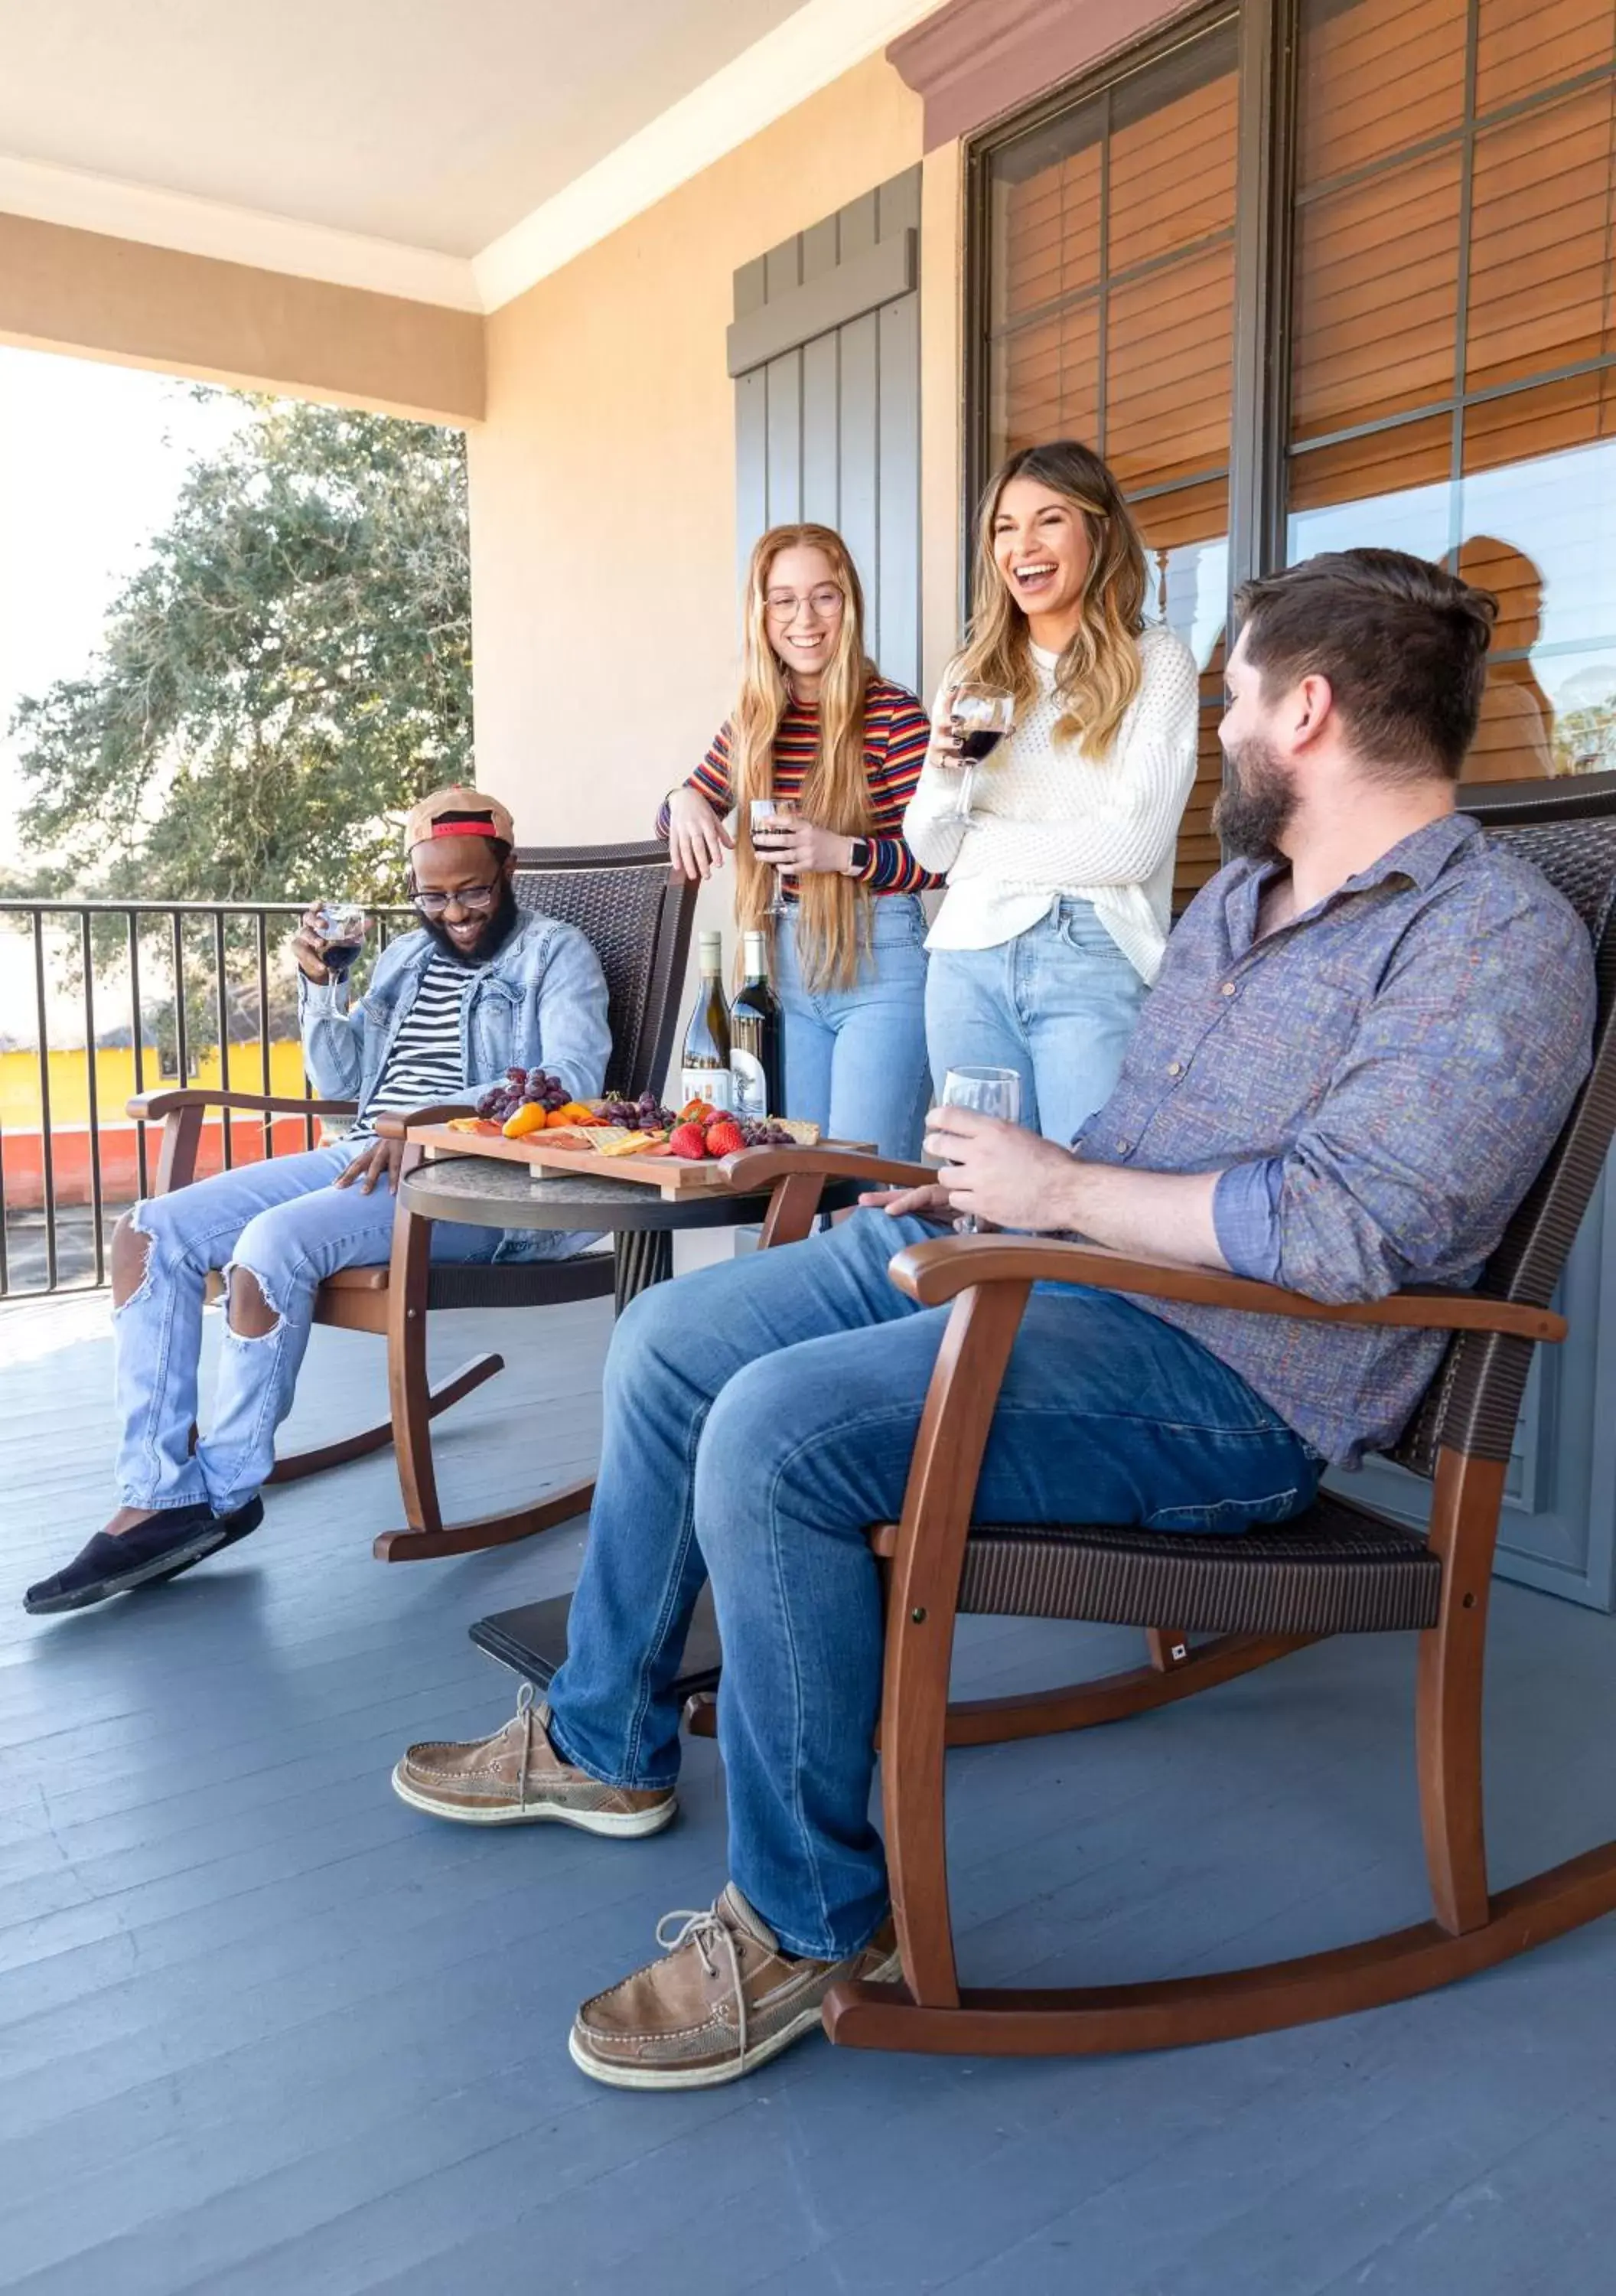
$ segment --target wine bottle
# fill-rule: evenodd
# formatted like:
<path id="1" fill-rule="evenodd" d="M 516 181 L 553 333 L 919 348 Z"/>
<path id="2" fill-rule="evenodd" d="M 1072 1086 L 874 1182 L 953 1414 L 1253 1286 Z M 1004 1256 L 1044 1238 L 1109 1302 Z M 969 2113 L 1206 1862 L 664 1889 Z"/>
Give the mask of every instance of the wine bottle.
<path id="1" fill-rule="evenodd" d="M 786 1115 L 783 1015 L 769 981 L 764 933 L 748 931 L 744 937 L 745 980 L 734 1000 L 730 1014 L 731 1055 L 735 1113 L 757 1120 Z"/>
<path id="2" fill-rule="evenodd" d="M 730 1034 L 729 1009 L 722 985 L 722 935 L 717 931 L 703 931 L 699 937 L 699 984 L 696 1002 L 686 1029 L 681 1068 L 681 1103 L 699 1099 L 714 1107 L 728 1110 L 733 1107 L 733 1084 L 730 1069 Z"/>

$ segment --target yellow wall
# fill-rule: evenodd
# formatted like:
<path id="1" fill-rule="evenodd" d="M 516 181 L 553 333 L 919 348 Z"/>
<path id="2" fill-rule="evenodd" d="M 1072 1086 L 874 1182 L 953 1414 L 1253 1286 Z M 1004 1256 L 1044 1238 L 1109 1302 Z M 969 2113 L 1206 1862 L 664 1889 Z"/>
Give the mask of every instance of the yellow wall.
<path id="1" fill-rule="evenodd" d="M 0 1129 L 37 1132 L 41 1118 L 38 1062 L 34 1052 L 0 1053 Z M 48 1061 L 53 1130 L 83 1125 L 88 1122 L 88 1074 L 83 1050 L 52 1050 Z M 96 1054 L 98 1118 L 102 1124 L 123 1122 L 127 1101 L 136 1090 L 133 1050 L 103 1047 Z M 270 1046 L 271 1093 L 299 1095 L 304 1092 L 301 1046 L 290 1040 Z M 231 1083 L 236 1090 L 251 1092 L 263 1090 L 260 1050 L 256 1043 L 231 1047 Z M 223 1081 L 216 1049 L 200 1053 L 192 1084 L 217 1085 Z M 149 1048 L 144 1056 L 144 1086 L 149 1092 L 179 1080 L 160 1075 L 156 1053 Z"/>
<path id="2" fill-rule="evenodd" d="M 548 842 L 646 835 L 659 797 L 696 762 L 729 704 L 736 673 L 734 390 L 724 364 L 735 269 L 921 158 L 921 104 L 882 58 L 874 57 L 487 320 L 487 420 L 469 439 L 478 779 L 512 802 L 523 839 Z M 928 661 L 935 613 L 953 614 L 952 473 L 957 457 L 959 369 L 953 331 L 958 166 L 951 148 L 927 160 L 922 243 L 928 570 L 947 559 L 947 578 L 926 595 Z"/>

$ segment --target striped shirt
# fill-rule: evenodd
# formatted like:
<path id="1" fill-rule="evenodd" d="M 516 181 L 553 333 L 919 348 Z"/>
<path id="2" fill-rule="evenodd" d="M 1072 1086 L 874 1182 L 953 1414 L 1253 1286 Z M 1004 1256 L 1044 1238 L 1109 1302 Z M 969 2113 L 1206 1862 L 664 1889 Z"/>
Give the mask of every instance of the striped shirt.
<path id="1" fill-rule="evenodd" d="M 476 977 L 476 968 L 463 965 L 440 951 L 435 954 L 421 976 L 414 999 L 399 1027 L 374 1091 L 348 1136 L 354 1138 L 373 1134 L 375 1116 L 386 1112 L 403 1112 L 464 1097 L 467 1086 L 462 1054 L 461 1013 L 468 990 Z"/>
<path id="2" fill-rule="evenodd" d="M 865 765 L 871 815 L 869 859 L 858 880 L 874 894 L 911 894 L 943 882 L 943 878 L 921 868 L 902 837 L 902 816 L 917 785 L 930 739 L 930 721 L 916 695 L 880 676 L 871 677 L 866 696 Z M 820 752 L 820 713 L 817 702 L 792 701 L 782 718 L 774 745 L 771 795 L 779 799 L 797 799 Z M 701 793 L 722 816 L 736 804 L 730 764 L 730 725 L 726 721 L 686 786 Z M 657 818 L 657 834 L 667 837 L 670 809 L 665 800 Z M 788 896 L 796 891 L 796 878 L 787 873 L 782 887 Z"/>

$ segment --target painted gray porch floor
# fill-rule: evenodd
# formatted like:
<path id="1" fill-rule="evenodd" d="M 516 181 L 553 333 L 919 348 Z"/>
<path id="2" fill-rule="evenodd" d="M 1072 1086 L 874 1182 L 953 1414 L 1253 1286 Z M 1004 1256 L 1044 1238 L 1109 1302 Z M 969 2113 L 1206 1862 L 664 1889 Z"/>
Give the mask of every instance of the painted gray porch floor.
<path id="1" fill-rule="evenodd" d="M 73 1548 L 102 1508 L 110 1444 L 103 1308 L 71 1301 L 0 1312 L 0 2287 L 112 2296 L 657 2291 L 657 2296 L 948 2290 L 959 2296 L 1309 2296 L 1367 2288 L 1380 2296 L 1604 2296 L 1616 2224 L 1616 1923 L 1408 2007 L 1217 2049 L 1109 2062 L 1016 2063 L 867 2057 L 812 2041 L 739 2087 L 661 2101 L 598 2090 L 570 2067 L 564 2036 L 576 2000 L 647 1956 L 660 1913 L 708 1901 L 724 1874 L 722 1783 L 711 1744 L 690 1748 L 681 1824 L 643 1845 L 542 1829 L 484 1836 L 432 1824 L 394 1800 L 386 1773 L 409 1738 L 482 1732 L 510 1710 L 512 1681 L 465 1640 L 474 1615 L 572 1582 L 582 1529 L 462 1562 L 386 1569 L 369 1559 L 370 1537 L 398 1518 L 388 1456 L 273 1496 L 264 1532 L 170 1587 L 57 1623 L 22 1616 L 20 1587 Z M 1303 1950 L 1421 1916 L 1424 1882 L 1408 1749 L 1412 1648 L 1392 1640 L 1329 1644 L 1171 1713 L 1081 1736 L 955 1757 L 951 1806 L 962 1963 L 977 1981 L 1131 1977 Z M 1616 1623 L 1506 1587 L 1496 1604 L 1489 1708 L 1493 1858 L 1500 1883 L 1616 1832 Z M 502 1341 L 512 1367 L 445 1423 L 439 1450 L 449 1500 L 464 1510 L 589 1468 L 606 1311 L 593 1304 L 531 1317 L 458 1317 L 444 1357 Z M 980 1621 L 963 1630 L 959 1680 L 975 1693 L 1132 1662 L 1134 1637 Z M 378 1346 L 317 1333 L 294 1436 L 352 1425 L 377 1398 Z"/>

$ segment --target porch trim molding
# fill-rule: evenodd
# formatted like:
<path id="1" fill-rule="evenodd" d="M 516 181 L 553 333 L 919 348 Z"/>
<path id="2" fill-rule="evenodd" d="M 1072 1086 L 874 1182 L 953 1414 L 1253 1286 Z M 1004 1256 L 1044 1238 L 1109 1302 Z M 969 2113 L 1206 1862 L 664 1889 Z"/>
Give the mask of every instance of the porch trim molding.
<path id="1" fill-rule="evenodd" d="M 1198 4 L 1198 0 L 947 0 L 944 5 L 889 43 L 886 57 L 925 104 L 925 151 L 974 135 Z"/>
<path id="2" fill-rule="evenodd" d="M 493 313 L 664 199 L 936 12 L 944 0 L 805 0 L 792 14 L 477 252 L 468 258 L 346 231 L 149 184 L 0 154 L 0 213 L 284 275 L 477 314 Z"/>
<path id="3" fill-rule="evenodd" d="M 481 309 L 471 263 L 466 258 L 99 174 L 0 154 L 0 212 L 182 253 L 469 312 Z"/>
<path id="4" fill-rule="evenodd" d="M 936 12 L 943 0 L 809 0 L 779 25 L 574 180 L 472 259 L 483 308 L 492 313 L 665 197 Z"/>

